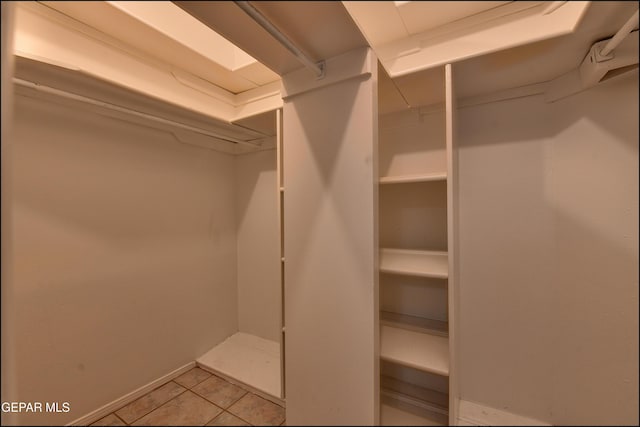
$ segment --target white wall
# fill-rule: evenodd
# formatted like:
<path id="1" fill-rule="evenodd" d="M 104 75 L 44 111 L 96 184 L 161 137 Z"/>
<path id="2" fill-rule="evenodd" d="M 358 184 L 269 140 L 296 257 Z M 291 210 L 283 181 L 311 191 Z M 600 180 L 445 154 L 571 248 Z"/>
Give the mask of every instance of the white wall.
<path id="1" fill-rule="evenodd" d="M 77 418 L 189 362 L 237 330 L 236 257 L 234 191 L 234 162 L 231 156 L 177 142 L 168 133 L 22 96 L 17 99 L 13 169 L 15 306 L 17 314 L 16 341 L 18 398 L 23 401 L 69 401 L 72 411 L 66 414 L 23 414 L 22 424 L 62 424 Z"/>
<path id="2" fill-rule="evenodd" d="M 458 116 L 460 245 L 459 372 L 461 398 L 554 424 L 638 424 L 638 72 L 634 72 L 548 106 L 539 96 L 461 109 Z"/>
<path id="3" fill-rule="evenodd" d="M 280 257 L 280 237 L 278 219 L 278 206 L 276 160 L 276 150 L 268 150 L 240 155 L 235 158 L 236 170 L 237 271 L 239 331 L 279 342 L 281 335 L 281 304 Z"/>
<path id="4" fill-rule="evenodd" d="M 380 176 L 388 176 L 446 172 L 445 118 L 444 111 L 435 110 L 421 114 L 417 109 L 411 109 L 384 115 L 380 119 L 379 172 Z"/>

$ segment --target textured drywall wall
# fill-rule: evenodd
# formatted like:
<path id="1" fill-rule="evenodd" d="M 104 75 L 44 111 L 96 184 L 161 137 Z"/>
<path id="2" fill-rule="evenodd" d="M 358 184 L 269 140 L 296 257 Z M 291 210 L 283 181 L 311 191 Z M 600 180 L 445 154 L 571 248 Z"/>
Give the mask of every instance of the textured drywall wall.
<path id="1" fill-rule="evenodd" d="M 237 330 L 236 255 L 233 157 L 179 142 L 168 133 L 41 100 L 18 95 L 15 116 L 15 139 L 13 161 L 13 234 L 17 362 L 15 373 L 20 401 L 70 402 L 70 413 L 22 413 L 19 419 L 22 424 L 65 424 L 168 373 L 194 359 Z"/>
<path id="2" fill-rule="evenodd" d="M 638 75 L 635 71 L 553 104 L 545 104 L 541 97 L 531 97 L 461 109 L 458 115 L 460 248 L 459 309 L 459 378 L 462 399 L 555 424 L 638 424 Z"/>
<path id="3" fill-rule="evenodd" d="M 274 341 L 280 342 L 281 330 L 281 309 L 282 303 L 280 273 L 280 237 L 278 219 L 278 196 L 276 168 L 276 150 L 268 150 L 240 155 L 235 158 L 236 166 L 237 260 L 238 306 L 238 322 L 240 331 Z"/>

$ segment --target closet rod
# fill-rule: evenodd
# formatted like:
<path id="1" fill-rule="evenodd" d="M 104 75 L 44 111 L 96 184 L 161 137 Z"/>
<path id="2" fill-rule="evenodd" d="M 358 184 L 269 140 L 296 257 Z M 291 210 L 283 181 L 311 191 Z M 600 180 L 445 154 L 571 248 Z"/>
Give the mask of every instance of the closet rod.
<path id="1" fill-rule="evenodd" d="M 638 26 L 639 22 L 639 18 L 638 9 L 634 14 L 621 28 L 611 39 L 603 48 L 600 52 L 601 56 L 606 56 L 618 46 L 624 39 L 628 34 Z"/>
<path id="2" fill-rule="evenodd" d="M 260 142 L 245 141 L 226 136 L 223 136 L 207 130 L 196 127 L 135 110 L 75 94 L 62 90 L 14 77 L 13 82 L 18 85 L 36 90 L 89 104 L 135 116 L 187 130 L 217 139 L 236 144 L 242 144 L 254 146 L 261 146 Z"/>
<path id="3" fill-rule="evenodd" d="M 299 60 L 304 65 L 315 73 L 318 79 L 324 77 L 325 69 L 325 61 L 314 62 L 286 36 L 263 15 L 248 1 L 235 1 L 236 5 L 239 7 L 257 23 L 277 40 Z"/>

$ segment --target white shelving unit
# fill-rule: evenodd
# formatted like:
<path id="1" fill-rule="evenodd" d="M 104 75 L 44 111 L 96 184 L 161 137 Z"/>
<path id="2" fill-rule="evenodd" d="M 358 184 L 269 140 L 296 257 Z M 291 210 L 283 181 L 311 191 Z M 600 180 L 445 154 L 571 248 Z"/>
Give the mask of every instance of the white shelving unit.
<path id="1" fill-rule="evenodd" d="M 384 367 L 381 379 L 381 425 L 449 425 L 451 421 L 452 396 L 450 392 L 451 356 L 451 283 L 453 267 L 451 224 L 453 220 L 452 190 L 455 180 L 452 157 L 450 103 L 446 98 L 447 90 L 429 95 L 437 104 L 409 112 L 392 112 L 381 119 L 380 140 L 380 222 L 381 230 L 379 260 L 381 287 L 385 287 L 380 303 L 380 358 Z M 433 74 L 442 89 L 450 89 L 450 67 Z"/>
<path id="2" fill-rule="evenodd" d="M 447 279 L 448 275 L 448 259 L 447 252 L 441 251 L 433 251 L 411 250 L 383 248 L 380 252 L 380 271 L 386 273 L 433 278 Z"/>

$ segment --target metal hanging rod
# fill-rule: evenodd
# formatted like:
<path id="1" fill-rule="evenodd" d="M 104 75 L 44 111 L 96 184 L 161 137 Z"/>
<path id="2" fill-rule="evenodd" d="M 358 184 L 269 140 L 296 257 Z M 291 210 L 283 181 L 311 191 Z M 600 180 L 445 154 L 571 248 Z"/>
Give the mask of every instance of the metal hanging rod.
<path id="1" fill-rule="evenodd" d="M 629 33 L 637 27 L 639 23 L 639 14 L 637 9 L 634 14 L 621 28 L 600 51 L 600 55 L 606 56 L 618 46 Z"/>
<path id="2" fill-rule="evenodd" d="M 187 130 L 217 139 L 236 144 L 242 144 L 256 147 L 262 144 L 258 142 L 246 141 L 222 135 L 197 127 L 178 122 L 128 108 L 72 93 L 62 90 L 13 77 L 13 82 L 18 85 L 69 99 L 97 106 L 111 110 L 146 119 L 156 122 Z"/>
<path id="3" fill-rule="evenodd" d="M 318 79 L 324 77 L 325 71 L 325 61 L 314 62 L 286 36 L 252 5 L 251 5 L 249 1 L 235 1 L 236 5 L 240 8 L 256 22 L 277 40 L 299 60 L 304 65 L 315 73 Z"/>

